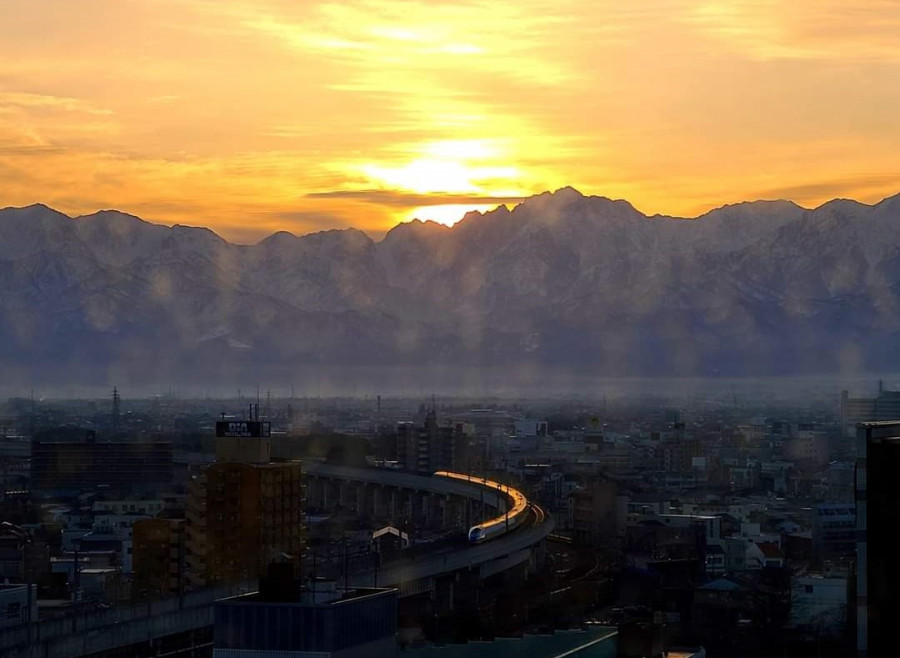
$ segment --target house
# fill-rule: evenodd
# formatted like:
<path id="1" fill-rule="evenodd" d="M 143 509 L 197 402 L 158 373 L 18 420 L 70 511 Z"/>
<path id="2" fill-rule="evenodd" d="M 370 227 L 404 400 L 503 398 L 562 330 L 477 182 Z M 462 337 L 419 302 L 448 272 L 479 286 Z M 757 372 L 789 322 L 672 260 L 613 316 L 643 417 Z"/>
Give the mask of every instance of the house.
<path id="1" fill-rule="evenodd" d="M 770 542 L 760 542 L 757 545 L 760 550 L 763 554 L 763 567 L 783 567 L 785 559 L 784 554 L 778 545 Z"/>

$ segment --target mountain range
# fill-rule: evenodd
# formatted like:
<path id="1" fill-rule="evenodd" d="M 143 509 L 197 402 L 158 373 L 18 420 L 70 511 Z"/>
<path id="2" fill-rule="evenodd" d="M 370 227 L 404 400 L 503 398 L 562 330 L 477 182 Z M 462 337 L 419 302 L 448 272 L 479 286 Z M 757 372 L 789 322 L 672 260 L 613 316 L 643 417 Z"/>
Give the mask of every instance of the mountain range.
<path id="1" fill-rule="evenodd" d="M 417 221 L 398 225 L 379 242 L 356 229 L 326 231 L 298 237 L 281 231 L 254 245 L 233 245 L 206 228 L 155 225 L 121 212 L 108 211 L 72 218 L 43 205 L 0 209 L 0 364 L 8 381 L 86 383 L 204 381 L 302 381 L 304 371 L 334 368 L 401 368 L 488 369 L 497 374 L 569 369 L 605 376 L 728 376 L 856 373 L 900 368 L 900 194 L 872 206 L 839 198 L 810 211 L 788 201 L 758 201 L 726 206 L 693 219 L 643 215 L 627 202 L 588 196 L 566 188 L 529 198 L 514 208 L 469 214 L 452 227 Z"/>

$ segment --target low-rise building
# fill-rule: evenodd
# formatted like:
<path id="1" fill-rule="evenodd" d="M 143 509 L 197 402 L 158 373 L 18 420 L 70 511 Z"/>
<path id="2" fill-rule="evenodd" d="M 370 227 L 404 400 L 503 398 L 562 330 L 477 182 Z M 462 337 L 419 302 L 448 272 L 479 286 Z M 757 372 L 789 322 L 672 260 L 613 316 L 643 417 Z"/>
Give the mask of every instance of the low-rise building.
<path id="1" fill-rule="evenodd" d="M 0 629 L 8 628 L 38 620 L 37 591 L 37 585 L 15 584 L 17 585 L 0 585 Z"/>
<path id="2" fill-rule="evenodd" d="M 813 548 L 815 556 L 820 559 L 845 555 L 854 555 L 856 548 L 856 507 L 854 503 L 830 503 L 816 506 L 813 511 Z"/>
<path id="3" fill-rule="evenodd" d="M 332 583 L 312 582 L 305 588 L 288 576 L 277 577 L 277 569 L 269 577 L 261 580 L 259 592 L 220 600 L 215 605 L 214 642 L 213 658 L 312 656 L 319 658 L 368 658 L 374 656 L 397 656 L 396 624 L 397 620 L 397 592 L 393 589 L 338 589 Z"/>

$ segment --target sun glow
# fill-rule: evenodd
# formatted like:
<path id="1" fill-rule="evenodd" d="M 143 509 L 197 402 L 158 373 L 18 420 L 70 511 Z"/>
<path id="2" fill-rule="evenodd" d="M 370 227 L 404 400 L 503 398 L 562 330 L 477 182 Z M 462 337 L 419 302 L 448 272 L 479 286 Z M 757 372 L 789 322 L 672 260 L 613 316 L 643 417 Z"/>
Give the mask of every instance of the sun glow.
<path id="1" fill-rule="evenodd" d="M 501 181 L 507 185 L 520 176 L 516 167 L 505 164 L 507 153 L 490 140 L 474 139 L 470 140 L 443 140 L 411 145 L 403 149 L 418 156 L 404 164 L 388 166 L 373 163 L 362 165 L 361 172 L 377 187 L 389 187 L 419 194 L 450 193 L 457 194 L 491 194 L 495 183 Z"/>
<path id="2" fill-rule="evenodd" d="M 469 212 L 475 211 L 483 213 L 494 209 L 496 205 L 489 205 L 442 204 L 444 205 L 423 206 L 410 210 L 405 220 L 410 221 L 417 219 L 424 221 L 431 220 L 449 226 L 453 225 L 462 219 L 465 214 Z"/>

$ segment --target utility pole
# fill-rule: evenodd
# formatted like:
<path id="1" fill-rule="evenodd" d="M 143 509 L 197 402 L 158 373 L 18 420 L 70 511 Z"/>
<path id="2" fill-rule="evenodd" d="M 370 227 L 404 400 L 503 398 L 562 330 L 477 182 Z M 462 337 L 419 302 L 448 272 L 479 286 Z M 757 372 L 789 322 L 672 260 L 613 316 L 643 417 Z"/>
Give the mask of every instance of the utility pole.
<path id="1" fill-rule="evenodd" d="M 349 569 L 349 565 L 348 544 L 346 536 L 344 538 L 344 587 L 345 593 L 348 589 Z"/>

